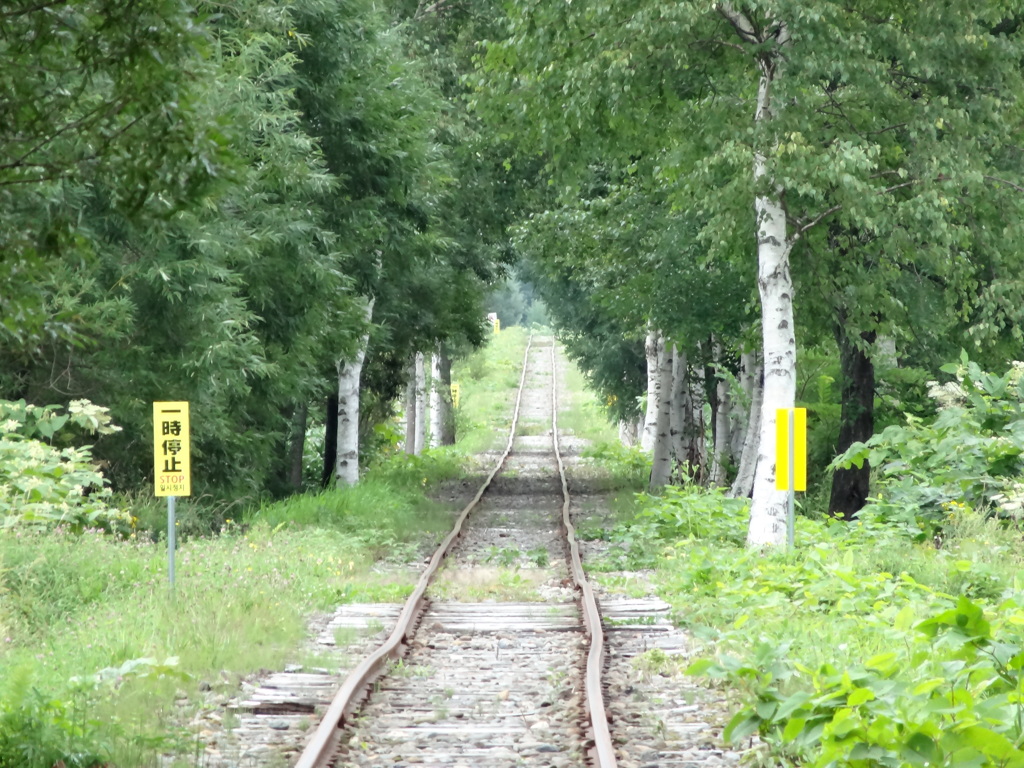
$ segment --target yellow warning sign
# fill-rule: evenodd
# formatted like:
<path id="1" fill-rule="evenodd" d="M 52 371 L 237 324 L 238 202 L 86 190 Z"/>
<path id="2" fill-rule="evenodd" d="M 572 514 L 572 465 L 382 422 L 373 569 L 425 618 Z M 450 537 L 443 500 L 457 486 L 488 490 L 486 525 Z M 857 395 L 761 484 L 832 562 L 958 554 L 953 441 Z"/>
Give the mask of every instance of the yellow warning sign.
<path id="1" fill-rule="evenodd" d="M 156 496 L 191 496 L 189 402 L 154 402 L 154 483 Z"/>
<path id="2" fill-rule="evenodd" d="M 792 409 L 777 409 L 776 422 L 776 490 L 790 490 L 790 456 L 793 456 L 793 491 L 806 491 L 806 468 L 807 460 L 806 417 L 806 408 L 794 408 Z"/>

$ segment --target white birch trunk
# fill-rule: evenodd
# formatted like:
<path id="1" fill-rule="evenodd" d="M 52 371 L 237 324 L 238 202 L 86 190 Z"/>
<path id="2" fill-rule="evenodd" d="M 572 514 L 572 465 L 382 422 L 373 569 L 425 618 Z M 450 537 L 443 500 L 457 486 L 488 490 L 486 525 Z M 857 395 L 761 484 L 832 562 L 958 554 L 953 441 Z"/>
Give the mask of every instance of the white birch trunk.
<path id="1" fill-rule="evenodd" d="M 692 371 L 692 375 L 688 376 L 686 392 L 687 406 L 689 411 L 687 431 L 684 435 L 684 445 L 694 483 L 703 484 L 707 477 L 706 425 L 704 411 L 706 393 L 704 365 L 695 365 Z M 698 353 L 701 348 L 698 343 Z"/>
<path id="2" fill-rule="evenodd" d="M 369 339 L 369 330 L 361 338 L 356 354 L 352 360 L 341 360 L 337 361 L 338 385 L 337 445 L 335 469 L 335 483 L 340 486 L 348 486 L 358 484 L 359 474 L 359 444 L 358 440 L 359 426 L 360 379 Z M 371 297 L 365 299 L 364 310 L 364 317 L 368 327 L 371 321 L 375 300 Z"/>
<path id="3" fill-rule="evenodd" d="M 411 357 L 406 367 L 406 384 L 404 401 L 405 431 L 403 446 L 405 454 L 415 455 L 416 417 L 416 386 L 415 363 L 414 357 Z"/>
<path id="4" fill-rule="evenodd" d="M 789 257 L 792 245 L 787 228 L 786 214 L 781 202 L 781 190 L 769 180 L 772 188 L 769 194 L 757 196 L 755 200 L 758 240 L 758 283 L 762 314 L 764 384 L 759 451 L 754 483 L 747 543 L 752 547 L 784 547 L 787 541 L 787 492 L 776 490 L 775 444 L 776 440 L 776 409 L 793 407 L 795 402 L 796 371 L 796 352 Z M 770 98 L 774 75 L 773 63 L 765 63 L 758 91 L 757 121 L 771 120 Z M 757 153 L 754 162 L 755 187 L 763 187 L 767 173 L 765 156 Z"/>
<path id="5" fill-rule="evenodd" d="M 738 461 L 742 455 L 748 424 L 747 419 L 755 384 L 754 374 L 756 365 L 756 355 L 753 351 L 741 353 L 739 373 L 737 379 L 739 390 L 733 393 L 732 401 L 731 448 L 731 455 Z"/>
<path id="6" fill-rule="evenodd" d="M 436 426 L 432 423 L 432 429 L 436 429 L 438 437 L 439 444 L 443 446 L 455 444 L 456 432 L 455 416 L 451 388 L 451 361 L 443 344 L 439 344 L 435 354 L 437 374 L 435 385 L 435 391 L 438 396 L 440 410 Z"/>
<path id="7" fill-rule="evenodd" d="M 656 422 L 656 437 L 653 449 L 653 458 L 649 489 L 651 493 L 656 493 L 670 482 L 674 463 L 670 430 L 670 416 L 672 409 L 673 347 L 659 334 L 657 345 L 657 364 L 656 368 L 658 408 Z"/>
<path id="8" fill-rule="evenodd" d="M 650 330 L 645 339 L 645 351 L 647 363 L 647 401 L 646 410 L 641 437 L 641 446 L 644 451 L 649 452 L 653 451 L 656 437 L 656 425 L 658 409 L 658 377 L 657 373 L 658 361 L 658 348 L 660 333 L 655 330 Z"/>
<path id="9" fill-rule="evenodd" d="M 684 436 L 687 429 L 688 404 L 687 395 L 687 355 L 673 344 L 673 363 L 671 393 L 670 430 L 672 455 L 675 461 L 681 463 L 685 462 Z"/>
<path id="10" fill-rule="evenodd" d="M 414 395 L 415 411 L 414 450 L 415 455 L 421 455 L 426 445 L 426 392 L 425 369 L 425 361 L 423 352 L 416 352 L 414 358 L 414 380 L 415 390 Z"/>
<path id="11" fill-rule="evenodd" d="M 765 155 L 755 150 L 753 166 L 758 260 L 758 283 L 762 314 L 764 385 L 758 457 L 754 482 L 747 542 L 750 547 L 783 547 L 787 540 L 787 492 L 775 490 L 775 467 L 776 409 L 793 407 L 795 400 L 796 353 L 789 258 L 795 238 L 788 231 L 781 186 L 770 176 Z M 770 123 L 775 117 L 772 102 L 772 89 L 784 61 L 780 50 L 791 43 L 791 35 L 785 21 L 774 20 L 756 27 L 749 17 L 735 9 L 728 0 L 723 0 L 715 7 L 733 26 L 742 41 L 761 46 L 754 54 L 761 72 L 757 96 L 755 123 Z M 764 48 L 766 43 L 772 43 L 773 49 Z"/>
<path id="12" fill-rule="evenodd" d="M 750 407 L 745 437 L 737 474 L 730 492 L 731 497 L 744 498 L 750 497 L 752 493 L 760 441 L 761 415 L 763 396 L 762 373 L 759 367 L 753 371 L 753 389 L 750 401 Z"/>
<path id="13" fill-rule="evenodd" d="M 621 419 L 618 424 L 619 439 L 621 444 L 626 447 L 633 447 L 637 444 L 639 433 L 638 426 L 638 422 L 629 420 Z"/>
<path id="14" fill-rule="evenodd" d="M 440 363 L 441 357 L 440 352 L 430 355 L 431 367 L 429 405 L 430 418 L 429 441 L 429 447 L 434 448 L 441 446 L 441 439 L 443 419 L 443 412 L 440 380 L 441 376 Z"/>
<path id="15" fill-rule="evenodd" d="M 729 382 L 723 378 L 717 378 L 716 395 L 717 406 L 714 416 L 714 438 L 713 455 L 709 479 L 711 484 L 715 486 L 725 486 L 727 477 L 727 463 L 731 456 L 731 420 L 732 403 Z M 720 342 L 715 340 L 713 346 L 714 361 L 717 369 L 721 362 L 722 350 Z"/>

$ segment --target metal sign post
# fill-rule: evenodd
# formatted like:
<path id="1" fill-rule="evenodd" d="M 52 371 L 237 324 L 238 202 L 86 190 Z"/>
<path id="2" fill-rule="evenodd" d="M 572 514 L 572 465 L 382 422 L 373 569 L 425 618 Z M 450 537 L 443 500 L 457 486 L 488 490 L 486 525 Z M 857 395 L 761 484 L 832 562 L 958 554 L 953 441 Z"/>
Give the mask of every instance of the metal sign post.
<path id="1" fill-rule="evenodd" d="M 154 402 L 154 486 L 156 497 L 166 496 L 168 501 L 168 529 L 167 533 L 168 549 L 168 570 L 169 584 L 173 590 L 175 579 L 176 519 L 176 502 L 177 496 L 191 496 L 189 402 Z"/>
<path id="2" fill-rule="evenodd" d="M 794 548 L 795 526 L 795 491 L 806 491 L 806 408 L 794 408 L 792 409 L 777 409 L 776 422 L 776 489 L 788 491 L 787 504 L 787 542 L 790 549 Z"/>
<path id="3" fill-rule="evenodd" d="M 168 577 L 170 586 L 173 588 L 175 581 L 175 561 L 176 539 L 176 497 L 172 496 L 167 496 L 168 554 Z"/>

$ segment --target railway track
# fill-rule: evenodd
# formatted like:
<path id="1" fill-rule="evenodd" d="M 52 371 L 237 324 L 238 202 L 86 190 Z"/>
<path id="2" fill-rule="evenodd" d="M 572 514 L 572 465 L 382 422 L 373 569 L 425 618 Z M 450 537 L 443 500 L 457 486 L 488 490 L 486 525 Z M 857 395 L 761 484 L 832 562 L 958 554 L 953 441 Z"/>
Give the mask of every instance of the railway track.
<path id="1" fill-rule="evenodd" d="M 517 765 L 590 765 L 612 768 L 617 764 L 605 710 L 602 680 L 604 635 L 594 593 L 584 574 L 570 517 L 568 486 L 558 449 L 554 346 L 531 340 L 526 351 L 511 433 L 501 460 L 435 553 L 386 642 L 351 672 L 296 764 L 296 768 L 418 764 L 483 767 Z M 518 570 L 519 583 L 501 585 L 494 562 L 512 565 L 525 555 L 536 567 L 528 580 Z M 496 601 L 487 594 L 503 588 L 532 599 Z M 446 599 L 427 595 L 434 583 Z M 542 588 L 547 590 L 547 600 L 538 601 Z"/>
<path id="2" fill-rule="evenodd" d="M 339 632 L 387 638 L 363 659 L 344 665 L 351 671 L 341 685 L 329 671 L 296 667 L 270 676 L 234 709 L 243 715 L 231 738 L 240 746 L 203 766 L 327 768 L 438 766 L 477 768 L 521 766 L 623 768 L 716 768 L 738 766 L 740 753 L 723 748 L 718 737 L 728 710 L 713 691 L 677 674 L 693 650 L 691 639 L 668 621 L 668 605 L 655 598 L 601 592 L 602 615 L 597 612 L 595 588 L 587 582 L 573 528 L 571 499 L 591 517 L 600 515 L 607 498 L 571 481 L 576 444 L 559 445 L 556 371 L 561 366 L 551 339 L 538 339 L 526 350 L 512 429 L 501 459 L 433 557 L 406 605 L 344 605 L 318 629 L 315 645 L 318 650 L 333 648 Z M 583 554 L 599 555 L 597 542 L 583 542 Z M 307 734 L 301 754 L 293 745 L 298 734 Z M 310 727 L 319 712 L 326 712 L 317 726 Z"/>

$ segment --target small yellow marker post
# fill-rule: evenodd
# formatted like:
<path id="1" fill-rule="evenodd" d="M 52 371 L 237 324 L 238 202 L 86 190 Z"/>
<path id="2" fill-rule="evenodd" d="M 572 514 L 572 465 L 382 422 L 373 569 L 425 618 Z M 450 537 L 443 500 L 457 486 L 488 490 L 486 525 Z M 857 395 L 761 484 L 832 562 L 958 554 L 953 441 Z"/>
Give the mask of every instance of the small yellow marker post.
<path id="1" fill-rule="evenodd" d="M 807 452 L 806 429 L 806 408 L 794 408 L 776 410 L 776 490 L 788 491 L 787 531 L 789 548 L 794 546 L 795 508 L 795 491 L 806 491 L 806 464 Z"/>
<path id="2" fill-rule="evenodd" d="M 494 324 L 494 332 L 495 334 L 499 334 L 501 329 L 500 319 L 496 318 L 495 317 Z"/>
<path id="3" fill-rule="evenodd" d="M 451 384 L 451 389 L 452 403 L 454 408 L 458 410 L 459 406 L 461 393 L 461 387 L 459 383 L 456 382 Z"/>
<path id="4" fill-rule="evenodd" d="M 189 402 L 153 402 L 154 422 L 154 488 L 156 497 L 168 497 L 168 573 L 170 585 L 173 589 L 175 578 L 176 517 L 176 497 L 191 495 Z"/>

